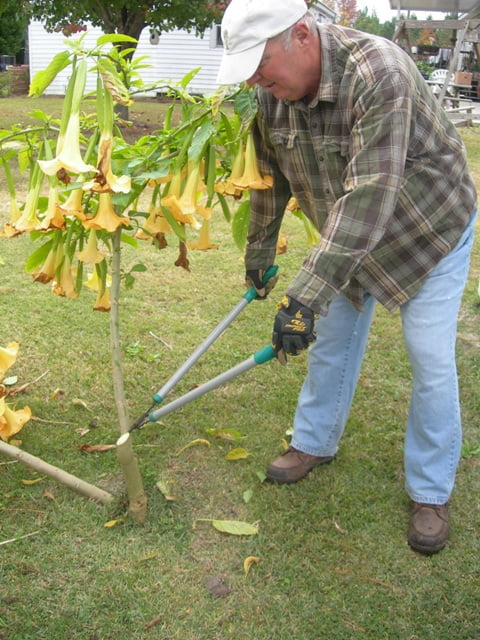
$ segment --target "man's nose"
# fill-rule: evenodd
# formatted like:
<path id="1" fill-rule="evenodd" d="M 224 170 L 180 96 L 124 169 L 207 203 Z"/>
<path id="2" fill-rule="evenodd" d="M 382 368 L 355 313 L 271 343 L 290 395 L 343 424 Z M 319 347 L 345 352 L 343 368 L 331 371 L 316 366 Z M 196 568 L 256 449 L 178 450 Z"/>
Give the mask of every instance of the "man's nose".
<path id="1" fill-rule="evenodd" d="M 246 84 L 250 87 L 258 83 L 258 82 L 260 78 L 260 75 L 257 70 L 251 77 L 246 80 Z"/>

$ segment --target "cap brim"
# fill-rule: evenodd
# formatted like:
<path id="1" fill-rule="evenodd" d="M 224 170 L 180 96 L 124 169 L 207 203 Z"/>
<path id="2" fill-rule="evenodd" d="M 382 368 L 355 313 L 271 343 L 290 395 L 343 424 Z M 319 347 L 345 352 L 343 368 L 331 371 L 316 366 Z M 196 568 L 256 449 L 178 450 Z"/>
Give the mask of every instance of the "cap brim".
<path id="1" fill-rule="evenodd" d="M 217 83 L 221 85 L 236 84 L 244 81 L 253 76 L 259 65 L 266 45 L 266 41 L 244 51 L 234 54 L 224 51 L 217 77 Z"/>

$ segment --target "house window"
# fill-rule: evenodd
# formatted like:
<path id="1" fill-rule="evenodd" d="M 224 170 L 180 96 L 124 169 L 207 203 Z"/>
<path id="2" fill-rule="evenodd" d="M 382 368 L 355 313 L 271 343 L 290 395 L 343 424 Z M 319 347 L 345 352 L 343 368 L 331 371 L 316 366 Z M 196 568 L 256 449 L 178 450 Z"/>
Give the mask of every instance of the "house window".
<path id="1" fill-rule="evenodd" d="M 214 48 L 223 47 L 223 43 L 221 35 L 221 24 L 213 24 L 211 29 L 210 38 L 210 48 Z"/>

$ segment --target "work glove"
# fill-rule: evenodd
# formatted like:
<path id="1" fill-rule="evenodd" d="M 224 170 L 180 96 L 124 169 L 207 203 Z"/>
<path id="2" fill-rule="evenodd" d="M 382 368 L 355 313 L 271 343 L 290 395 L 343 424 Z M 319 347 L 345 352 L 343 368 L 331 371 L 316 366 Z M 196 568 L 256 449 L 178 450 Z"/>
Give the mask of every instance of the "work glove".
<path id="1" fill-rule="evenodd" d="M 308 348 L 309 344 L 316 339 L 314 328 L 315 319 L 314 312 L 291 297 L 285 296 L 277 306 L 279 309 L 275 318 L 272 339 L 272 344 L 277 358 L 281 364 L 285 364 L 287 360 L 286 355 L 297 355 L 301 351 Z"/>
<path id="2" fill-rule="evenodd" d="M 270 267 L 266 269 L 246 269 L 245 285 L 247 289 L 252 286 L 256 289 L 258 299 L 265 299 L 270 292 L 275 286 L 278 280 L 278 275 L 272 276 L 265 284 L 262 280 L 265 273 Z"/>

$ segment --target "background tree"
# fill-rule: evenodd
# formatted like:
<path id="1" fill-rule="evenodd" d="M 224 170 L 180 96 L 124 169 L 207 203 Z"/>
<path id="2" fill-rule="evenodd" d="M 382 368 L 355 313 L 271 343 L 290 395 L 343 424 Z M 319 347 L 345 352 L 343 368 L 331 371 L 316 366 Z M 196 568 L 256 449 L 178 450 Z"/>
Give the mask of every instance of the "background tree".
<path id="1" fill-rule="evenodd" d="M 356 0 L 337 0 L 336 4 L 337 18 L 337 23 L 341 25 L 348 26 L 353 26 L 356 20 L 358 15 L 357 6 Z"/>
<path id="2" fill-rule="evenodd" d="M 381 23 L 375 11 L 374 10 L 370 16 L 368 9 L 366 8 L 360 11 L 353 25 L 355 28 L 372 34 L 381 36 L 392 40 L 395 30 L 395 19 L 391 21 L 386 21 L 385 23 Z"/>
<path id="3" fill-rule="evenodd" d="M 17 63 L 24 63 L 25 34 L 28 19 L 25 12 L 19 10 L 17 0 L 4 0 L 0 5 L 0 55 L 8 55 L 15 56 Z"/>
<path id="4" fill-rule="evenodd" d="M 101 28 L 106 33 L 118 33 L 130 36 L 138 40 L 143 29 L 148 26 L 153 27 L 160 33 L 178 29 L 194 30 L 197 35 L 202 34 L 214 22 L 219 20 L 227 3 L 204 0 L 172 0 L 168 2 L 160 0 L 77 0 L 68 4 L 62 0 L 22 0 L 25 9 L 31 17 L 41 20 L 48 30 L 67 31 L 84 26 L 88 23 Z M 135 47 L 130 42 L 125 47 Z"/>

